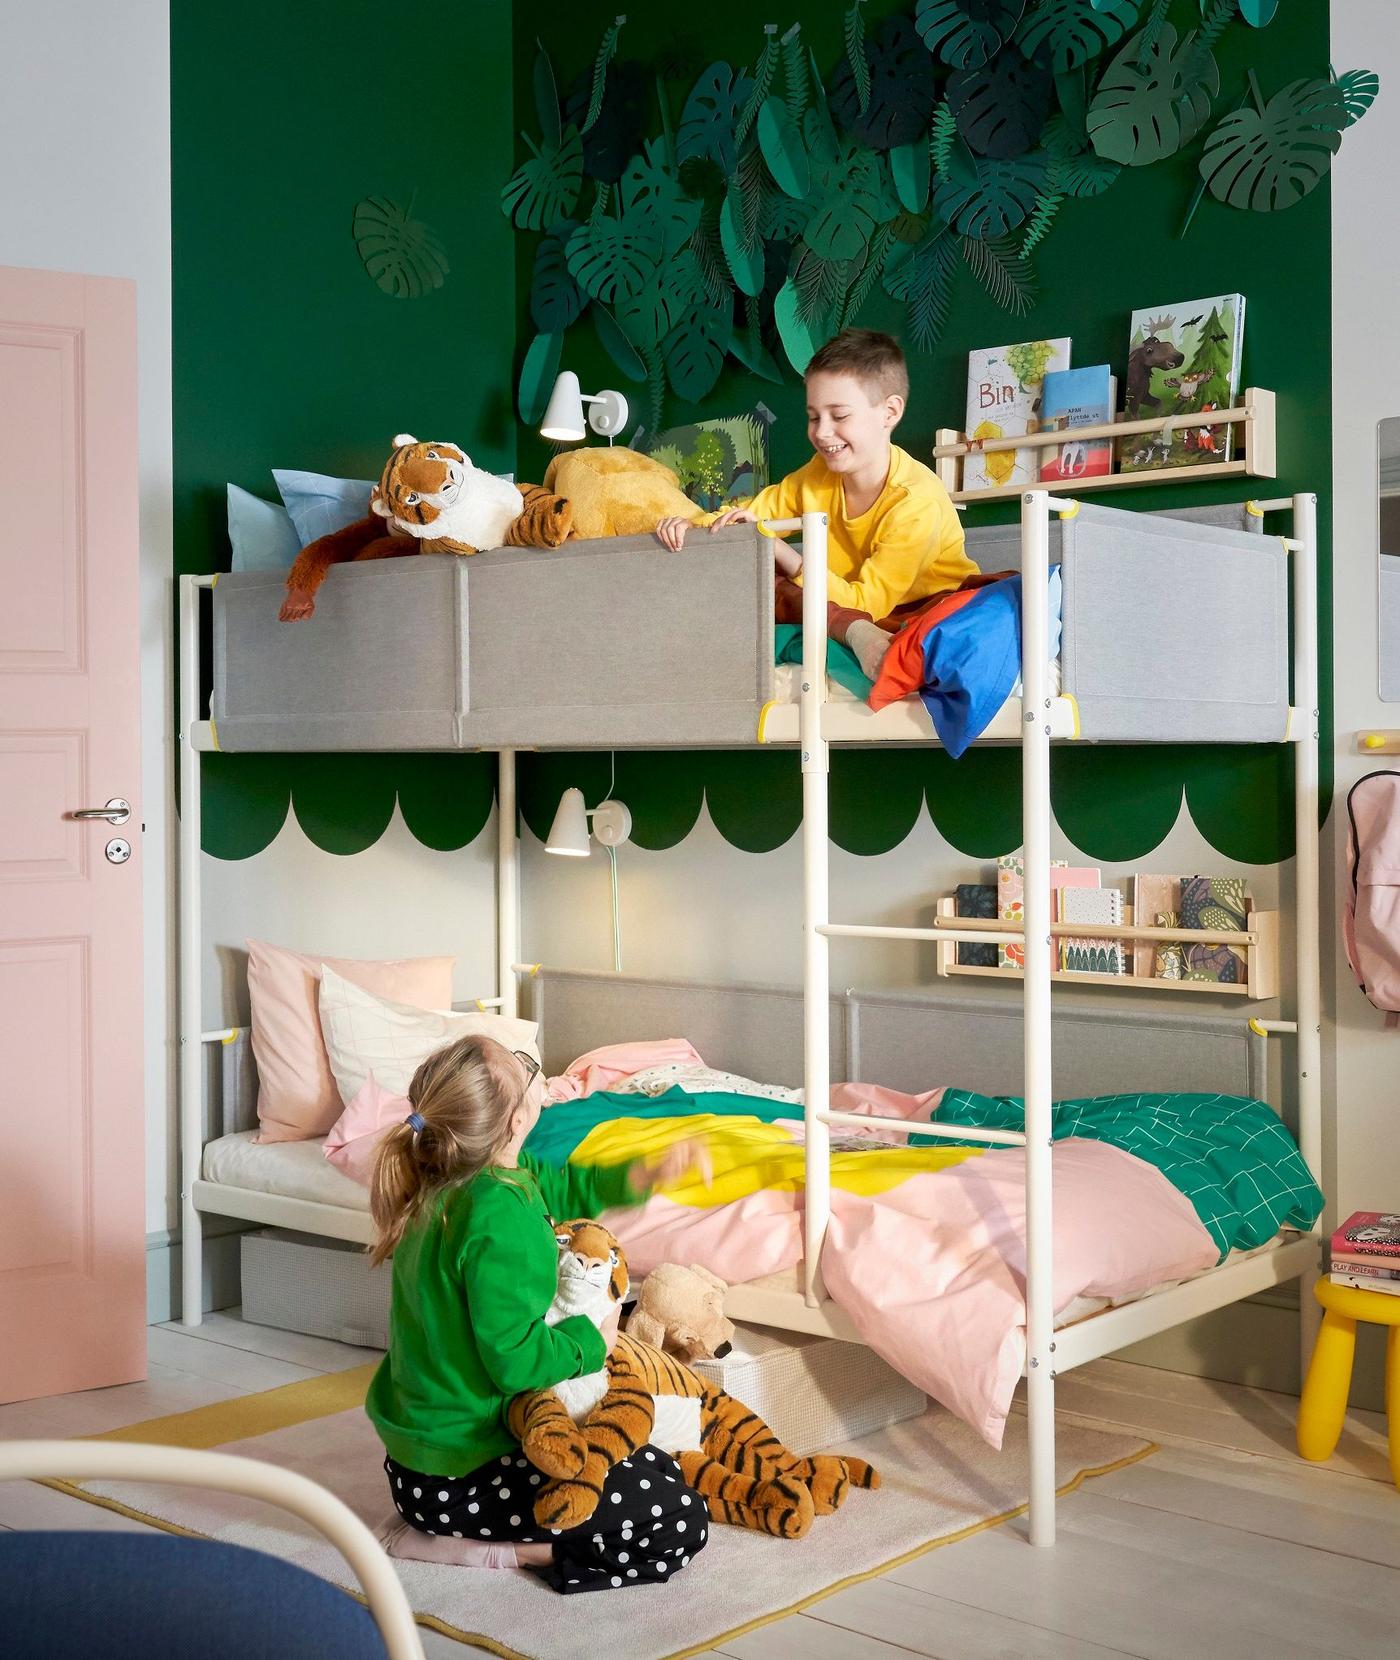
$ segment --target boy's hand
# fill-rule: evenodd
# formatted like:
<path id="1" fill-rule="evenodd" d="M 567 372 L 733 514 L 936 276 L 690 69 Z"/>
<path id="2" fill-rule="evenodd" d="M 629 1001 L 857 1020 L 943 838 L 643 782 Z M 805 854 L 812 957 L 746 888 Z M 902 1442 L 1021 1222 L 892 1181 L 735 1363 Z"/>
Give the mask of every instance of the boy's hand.
<path id="1" fill-rule="evenodd" d="M 661 520 L 656 529 L 657 539 L 670 551 L 680 551 L 683 546 L 686 534 L 690 526 L 690 520 L 677 516 L 671 516 Z"/>
<path id="2" fill-rule="evenodd" d="M 740 523 L 756 523 L 756 516 L 750 508 L 738 507 L 726 510 L 717 517 L 709 527 L 712 532 L 725 526 Z"/>
<path id="3" fill-rule="evenodd" d="M 617 1343 L 621 1311 L 621 1304 L 614 1307 L 600 1324 L 599 1329 L 605 1343 L 606 1349 L 610 1354 Z"/>
<path id="4" fill-rule="evenodd" d="M 707 1185 L 713 1180 L 713 1165 L 708 1149 L 702 1141 L 694 1139 L 678 1142 L 656 1157 L 640 1162 L 632 1172 L 632 1183 L 638 1193 L 648 1193 L 658 1188 L 673 1185 L 693 1175 Z"/>

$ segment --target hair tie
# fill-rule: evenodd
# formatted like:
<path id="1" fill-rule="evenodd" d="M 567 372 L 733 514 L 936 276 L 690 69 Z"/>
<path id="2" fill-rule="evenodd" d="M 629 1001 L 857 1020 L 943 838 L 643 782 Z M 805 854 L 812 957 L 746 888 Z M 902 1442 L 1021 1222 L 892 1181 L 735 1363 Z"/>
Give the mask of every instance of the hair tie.
<path id="1" fill-rule="evenodd" d="M 404 1123 L 408 1125 L 416 1135 L 425 1128 L 425 1121 L 417 1111 L 413 1111 L 405 1118 Z"/>

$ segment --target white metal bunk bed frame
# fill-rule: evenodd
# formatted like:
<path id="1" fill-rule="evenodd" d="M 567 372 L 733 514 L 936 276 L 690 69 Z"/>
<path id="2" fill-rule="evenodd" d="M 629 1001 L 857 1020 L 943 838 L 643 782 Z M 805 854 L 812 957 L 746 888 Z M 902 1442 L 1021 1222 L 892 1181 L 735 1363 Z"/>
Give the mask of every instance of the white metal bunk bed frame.
<path id="1" fill-rule="evenodd" d="M 803 1287 L 793 1292 L 760 1284 L 731 1286 L 726 1307 L 733 1316 L 777 1327 L 858 1340 L 848 1317 L 824 1296 L 819 1263 L 830 1215 L 830 1125 L 849 1125 L 1026 1147 L 1027 1265 L 1027 1385 L 1030 1464 L 1029 1537 L 1038 1546 L 1055 1540 L 1055 1378 L 1061 1373 L 1261 1291 L 1301 1277 L 1300 1338 L 1305 1363 L 1317 1320 L 1310 1289 L 1321 1262 L 1317 1228 L 1167 1289 L 1055 1330 L 1053 1300 L 1051 1056 L 1050 755 L 1052 738 L 1077 730 L 1068 699 L 1051 696 L 1046 650 L 1050 512 L 1070 519 L 1079 503 L 1035 489 L 1022 495 L 1022 688 L 1020 730 L 1023 758 L 1024 927 L 992 931 L 879 926 L 829 921 L 829 752 L 833 734 L 850 731 L 826 700 L 827 605 L 804 604 L 799 736 L 803 785 L 805 1201 Z M 840 938 L 1024 944 L 1024 1133 L 845 1114 L 819 1104 L 829 1102 L 830 943 Z M 216 746 L 210 723 L 199 718 L 199 593 L 217 583 L 217 575 L 180 578 L 180 1095 L 183 1321 L 192 1327 L 202 1322 L 202 1210 L 350 1238 L 365 1238 L 366 1217 L 346 1226 L 328 1206 L 262 1194 L 237 1197 L 202 1179 L 203 1131 L 202 1046 L 236 1036 L 236 1030 L 201 1030 L 200 756 Z M 1298 1139 L 1303 1159 L 1320 1184 L 1322 1141 L 1318 828 L 1319 772 L 1315 494 L 1251 503 L 1255 511 L 1291 510 L 1293 535 L 1280 539 L 1292 558 L 1293 699 L 1287 740 L 1295 746 L 1296 1020 L 1252 1023 L 1258 1032 L 1296 1034 Z M 482 1004 L 516 1012 L 519 944 L 515 751 L 500 750 L 498 776 L 497 993 Z M 825 595 L 827 515 L 811 513 L 759 527 L 768 535 L 801 530 L 805 594 Z"/>

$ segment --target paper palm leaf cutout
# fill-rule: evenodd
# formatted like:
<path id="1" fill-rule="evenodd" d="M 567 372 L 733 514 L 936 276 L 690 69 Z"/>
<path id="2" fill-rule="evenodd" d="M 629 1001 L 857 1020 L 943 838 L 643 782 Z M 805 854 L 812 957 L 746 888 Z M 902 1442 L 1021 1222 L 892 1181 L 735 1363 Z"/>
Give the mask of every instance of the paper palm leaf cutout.
<path id="1" fill-rule="evenodd" d="M 1121 165 L 1091 152 L 1055 159 L 1052 167 L 1053 181 L 1056 188 L 1068 196 L 1082 199 L 1101 195 L 1112 185 L 1122 172 Z"/>
<path id="2" fill-rule="evenodd" d="M 1244 107 L 1227 116 L 1208 138 L 1199 171 L 1213 195 L 1235 207 L 1262 212 L 1286 209 L 1311 191 L 1325 175 L 1347 121 L 1343 89 L 1335 82 L 1305 79 L 1293 82 L 1258 107 Z"/>
<path id="3" fill-rule="evenodd" d="M 1355 70 L 1344 73 L 1336 82 L 1342 90 L 1348 125 L 1353 124 L 1361 118 L 1370 107 L 1380 90 L 1380 78 L 1373 70 Z"/>
<path id="4" fill-rule="evenodd" d="M 683 162 L 694 157 L 707 157 L 716 163 L 727 176 L 736 164 L 735 130 L 751 90 L 751 81 L 741 73 L 738 77 L 726 62 L 716 62 L 707 67 L 688 96 L 677 132 L 677 157 Z"/>
<path id="5" fill-rule="evenodd" d="M 628 339 L 611 312 L 606 306 L 596 303 L 589 308 L 599 341 L 615 365 L 626 378 L 635 382 L 646 381 L 648 368 L 642 357 Z"/>
<path id="6" fill-rule="evenodd" d="M 648 223 L 660 233 L 666 258 L 674 255 L 689 242 L 699 221 L 702 204 L 685 194 L 675 173 L 668 166 L 664 140 L 651 140 L 646 143 L 643 153 L 632 158 L 619 181 L 619 194 L 624 218 Z"/>
<path id="7" fill-rule="evenodd" d="M 602 103 L 592 125 L 582 137 L 583 171 L 596 181 L 616 184 L 631 157 L 641 149 L 655 82 L 638 61 L 615 59 L 608 65 L 604 77 Z M 591 106 L 592 84 L 590 72 L 585 71 L 573 81 L 563 114 L 564 122 L 581 130 Z"/>
<path id="8" fill-rule="evenodd" d="M 927 139 L 921 138 L 909 144 L 890 150 L 889 157 L 892 177 L 900 205 L 910 213 L 920 213 L 927 206 L 931 181 L 931 166 L 930 147 Z"/>
<path id="9" fill-rule="evenodd" d="M 1279 0 L 1239 0 L 1239 10 L 1246 21 L 1256 28 L 1263 28 L 1271 22 L 1277 10 Z"/>
<path id="10" fill-rule="evenodd" d="M 1053 78 L 1046 68 L 1012 50 L 1003 51 L 985 67 L 957 71 L 949 78 L 946 89 L 948 104 L 963 137 L 976 154 L 999 158 L 1010 158 L 1032 149 L 1051 109 Z"/>
<path id="11" fill-rule="evenodd" d="M 676 258 L 663 261 L 637 295 L 617 302 L 612 309 L 615 321 L 630 342 L 642 353 L 658 345 L 670 333 L 685 310 L 705 290 L 694 254 L 688 250 Z"/>
<path id="12" fill-rule="evenodd" d="M 1088 113 L 1087 130 L 1096 154 L 1126 166 L 1146 166 L 1173 154 L 1194 137 L 1209 116 L 1212 101 L 1219 89 L 1218 71 L 1213 56 L 1195 52 L 1195 36 L 1189 32 L 1179 40 L 1172 25 L 1165 24 L 1142 65 L 1137 62 L 1139 46 L 1137 36 L 1126 42 L 1103 74 Z"/>
<path id="13" fill-rule="evenodd" d="M 861 116 L 867 114 L 871 90 L 870 69 L 865 48 L 865 26 L 861 8 L 865 0 L 854 0 L 844 16 L 843 27 L 846 61 L 849 66 Z"/>
<path id="14" fill-rule="evenodd" d="M 519 229 L 540 230 L 569 217 L 577 203 L 583 175 L 582 143 L 577 129 L 571 126 L 565 130 L 558 146 L 536 146 L 528 135 L 521 135 L 533 154 L 516 171 L 503 189 L 501 198 L 503 210 Z"/>
<path id="15" fill-rule="evenodd" d="M 1046 184 L 1048 160 L 1042 153 L 1005 160 L 972 157 L 963 149 L 955 148 L 948 173 L 941 178 L 933 190 L 933 210 L 961 235 L 984 239 L 1000 236 L 1022 224 L 1031 213 Z"/>
<path id="16" fill-rule="evenodd" d="M 800 23 L 794 23 L 781 39 L 785 103 L 790 116 L 799 126 L 810 96 L 809 60 L 800 36 Z"/>
<path id="17" fill-rule="evenodd" d="M 776 73 L 780 57 L 780 48 L 776 36 L 776 24 L 764 24 L 765 43 L 753 76 L 751 89 L 736 126 L 736 143 L 742 144 L 752 129 L 761 108 L 768 98 Z"/>
<path id="18" fill-rule="evenodd" d="M 698 403 L 714 388 L 729 349 L 732 330 L 732 308 L 717 309 L 699 300 L 694 300 L 684 310 L 663 344 L 664 363 L 673 389 L 685 402 Z"/>
<path id="19" fill-rule="evenodd" d="M 944 225 L 938 223 L 915 245 L 895 242 L 889 247 L 884 264 L 883 285 L 892 298 L 908 303 L 909 334 L 920 350 L 932 350 L 942 332 L 958 263 L 956 242 Z"/>
<path id="20" fill-rule="evenodd" d="M 1123 37 L 1136 24 L 1140 0 L 1061 0 L 1041 0 L 1024 18 L 1014 38 L 1024 54 L 1060 73 L 1092 60 Z"/>
<path id="21" fill-rule="evenodd" d="M 1032 271 L 1013 240 L 1008 238 L 982 240 L 962 237 L 961 249 L 965 263 L 996 303 L 1019 316 L 1030 310 L 1035 298 L 1035 283 Z"/>
<path id="22" fill-rule="evenodd" d="M 530 299 L 531 318 L 540 333 L 562 332 L 578 319 L 588 303 L 588 297 L 580 288 L 568 270 L 566 260 L 567 239 L 577 227 L 567 220 L 552 227 L 539 242 L 535 254 Z"/>
<path id="23" fill-rule="evenodd" d="M 537 51 L 532 74 L 532 83 L 537 116 L 546 147 L 558 147 L 562 134 L 557 84 L 551 60 L 542 43 L 537 41 Z"/>
<path id="24" fill-rule="evenodd" d="M 413 203 L 404 209 L 386 198 L 367 197 L 355 205 L 351 232 L 365 270 L 382 291 L 396 298 L 415 298 L 441 287 L 449 271 L 448 260 L 434 232 L 426 224 L 410 217 Z"/>
<path id="25" fill-rule="evenodd" d="M 581 132 L 586 135 L 594 126 L 599 118 L 605 95 L 608 68 L 615 56 L 621 29 L 626 21 L 625 16 L 619 15 L 603 34 L 595 59 L 587 113 L 581 127 Z"/>
<path id="26" fill-rule="evenodd" d="M 840 309 L 839 325 L 842 329 L 857 316 L 882 272 L 892 238 L 891 226 L 885 225 L 880 227 L 872 241 L 862 268 L 849 288 Z"/>
<path id="27" fill-rule="evenodd" d="M 521 420 L 528 426 L 534 426 L 542 419 L 558 372 L 562 348 L 562 331 L 537 334 L 526 353 L 519 380 L 517 404 Z"/>
<path id="28" fill-rule="evenodd" d="M 731 354 L 750 371 L 771 382 L 781 384 L 783 378 L 781 368 L 762 340 L 759 311 L 755 305 L 745 299 L 744 304 L 745 319 L 743 328 L 735 327 L 732 332 L 729 349 Z"/>
<path id="29" fill-rule="evenodd" d="M 878 225 L 890 222 L 899 210 L 882 158 L 858 143 L 846 142 L 840 145 L 835 159 L 821 169 L 817 203 L 804 232 L 804 243 L 822 259 L 853 259 L 862 256 Z"/>
<path id="30" fill-rule="evenodd" d="M 1015 32 L 1024 8 L 1024 0 L 919 0 L 916 13 L 916 26 L 926 48 L 954 69 L 973 69 L 985 64 Z"/>
<path id="31" fill-rule="evenodd" d="M 864 59 L 869 71 L 869 97 L 862 106 L 859 83 L 848 57 L 841 60 L 832 79 L 830 106 L 845 130 L 870 148 L 882 151 L 912 141 L 927 130 L 937 99 L 937 88 L 927 54 L 909 18 L 896 13 L 884 19 L 873 38 L 864 43 Z"/>
<path id="32" fill-rule="evenodd" d="M 810 326 L 803 322 L 799 314 L 799 296 L 790 278 L 780 288 L 773 302 L 773 314 L 784 353 L 792 367 L 799 375 L 803 374 L 820 341 L 820 336 L 814 334 Z"/>
<path id="33" fill-rule="evenodd" d="M 746 241 L 736 196 L 730 193 L 725 199 L 720 210 L 720 239 L 726 262 L 734 283 L 741 293 L 754 298 L 762 292 L 764 279 L 764 257 L 762 240 L 756 235 Z"/>
<path id="34" fill-rule="evenodd" d="M 760 108 L 757 117 L 757 133 L 760 150 L 769 172 L 780 189 L 790 197 L 800 201 L 806 198 L 811 188 L 811 170 L 799 127 L 785 104 L 777 98 L 769 98 Z"/>
<path id="35" fill-rule="evenodd" d="M 629 220 L 617 220 L 604 216 L 580 226 L 571 234 L 566 249 L 567 268 L 587 294 L 609 305 L 639 295 L 661 261 L 662 243 L 659 232 L 649 225 Z"/>
<path id="36" fill-rule="evenodd" d="M 801 238 L 812 212 L 812 203 L 810 199 L 797 200 L 776 189 L 767 188 L 763 191 L 759 214 L 759 234 L 765 242 L 773 241 L 791 243 Z"/>

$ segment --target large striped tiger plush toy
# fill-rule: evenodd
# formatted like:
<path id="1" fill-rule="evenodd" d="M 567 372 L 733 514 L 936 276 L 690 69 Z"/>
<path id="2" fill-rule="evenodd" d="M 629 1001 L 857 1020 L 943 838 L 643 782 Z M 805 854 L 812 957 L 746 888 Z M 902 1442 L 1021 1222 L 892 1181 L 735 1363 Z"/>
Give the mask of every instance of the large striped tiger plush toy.
<path id="1" fill-rule="evenodd" d="M 550 548 L 561 546 L 573 533 L 572 509 L 567 498 L 533 484 L 518 485 L 474 466 L 459 446 L 442 442 L 420 442 L 402 433 L 371 492 L 367 516 L 304 547 L 286 577 L 286 596 L 279 615 L 282 621 L 303 621 L 314 613 L 316 594 L 332 564 L 424 553 L 467 555 L 503 546 Z"/>
<path id="2" fill-rule="evenodd" d="M 853 1487 L 878 1488 L 879 1474 L 863 1460 L 829 1455 L 800 1458 L 786 1449 L 760 1417 L 674 1358 L 621 1333 L 603 1372 L 514 1398 L 507 1422 L 531 1462 L 551 1479 L 540 1490 L 533 1509 L 537 1524 L 561 1529 L 579 1525 L 594 1514 L 610 1467 L 650 1443 L 676 1455 L 685 1480 L 704 1499 L 711 1519 L 787 1538 L 804 1537 L 816 1516 L 833 1514 Z M 557 1225 L 560 1260 L 559 1292 L 545 1319 L 551 1323 L 583 1313 L 601 1325 L 629 1289 L 625 1257 L 614 1235 L 592 1220 Z"/>

